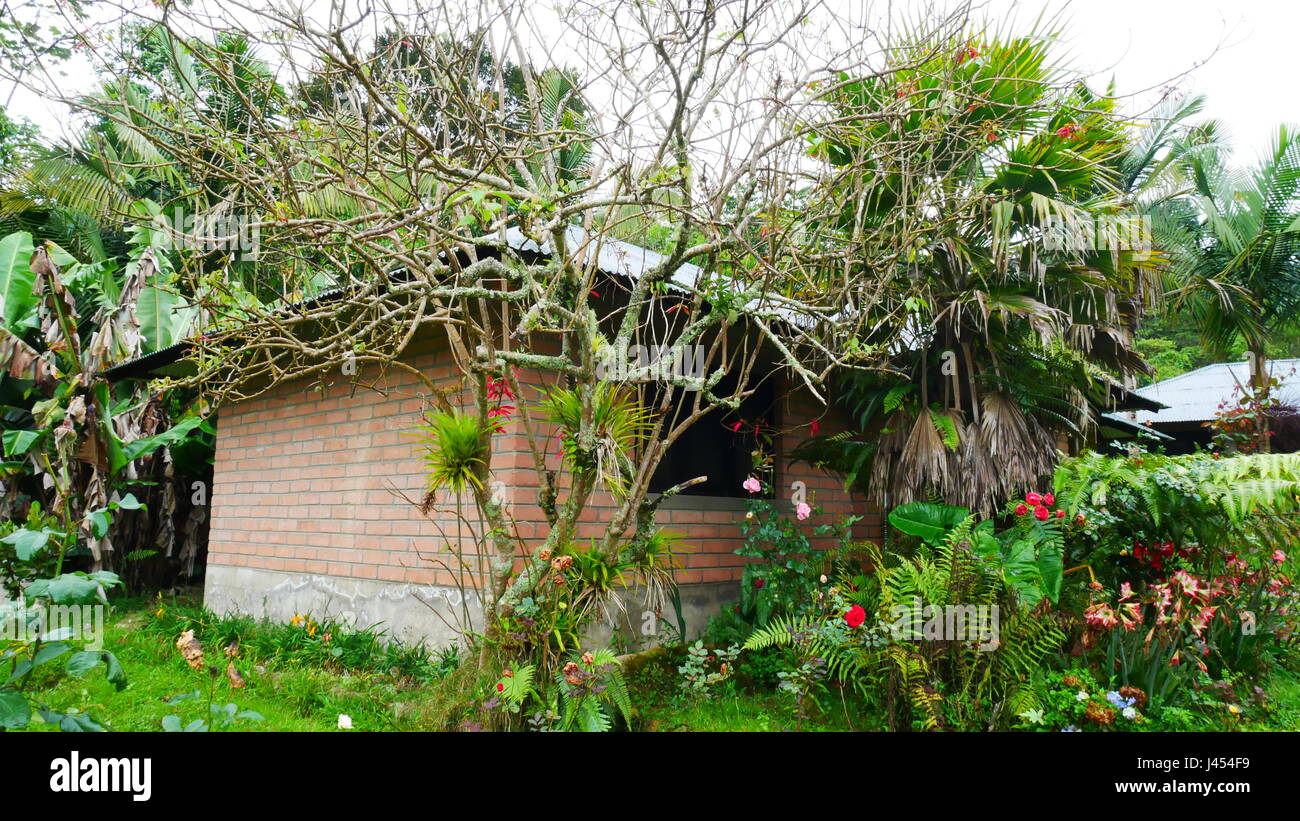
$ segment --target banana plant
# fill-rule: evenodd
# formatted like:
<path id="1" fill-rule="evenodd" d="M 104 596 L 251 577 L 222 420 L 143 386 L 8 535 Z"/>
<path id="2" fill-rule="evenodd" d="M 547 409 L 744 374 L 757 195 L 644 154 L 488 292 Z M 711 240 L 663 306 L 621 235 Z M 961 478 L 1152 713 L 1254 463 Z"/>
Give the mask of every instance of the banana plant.
<path id="1" fill-rule="evenodd" d="M 0 239 L 0 292 L 4 298 L 0 331 L 0 382 L 7 398 L 2 433 L 5 494 L 25 475 L 36 480 L 61 524 L 61 538 L 46 541 L 61 554 L 79 543 L 90 552 L 94 571 L 112 564 L 114 510 L 142 508 L 132 494 L 122 495 L 119 488 L 140 478 L 146 463 L 161 448 L 179 443 L 199 429 L 212 432 L 199 415 L 190 415 L 168 429 L 164 397 L 151 395 L 140 385 L 112 386 L 101 376 L 106 367 L 165 345 L 186 334 L 194 316 L 167 287 L 167 261 L 141 242 L 119 281 L 112 266 L 81 264 L 53 243 L 34 244 L 30 235 L 21 232 Z"/>

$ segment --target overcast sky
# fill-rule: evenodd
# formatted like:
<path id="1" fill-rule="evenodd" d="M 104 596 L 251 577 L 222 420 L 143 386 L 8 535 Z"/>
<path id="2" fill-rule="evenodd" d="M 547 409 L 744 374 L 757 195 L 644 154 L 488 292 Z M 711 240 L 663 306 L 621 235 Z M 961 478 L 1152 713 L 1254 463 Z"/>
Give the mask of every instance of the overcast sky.
<path id="1" fill-rule="evenodd" d="M 1143 111 L 1171 81 L 1183 93 L 1205 93 L 1208 99 L 1206 115 L 1226 122 L 1240 161 L 1252 161 L 1268 144 L 1271 132 L 1282 122 L 1300 122 L 1300 98 L 1294 91 L 1294 66 L 1300 22 L 1300 3 L 1283 0 L 987 0 L 987 14 L 996 19 L 1011 13 L 1028 27 L 1040 14 L 1057 15 L 1066 33 L 1065 52 L 1074 67 L 1095 75 L 1100 84 L 1114 76 L 1119 93 L 1131 95 L 1130 111 Z M 35 96 L 20 90 L 12 97 L 10 112 L 41 122 L 48 136 L 66 132 L 52 125 L 51 118 L 64 116 Z M 89 90 L 91 83 L 88 70 L 76 61 L 69 65 L 65 89 Z M 924 0 L 893 0 L 894 8 L 905 7 L 911 16 L 933 4 Z M 8 89 L 0 89 L 0 102 L 8 96 Z"/>
<path id="2" fill-rule="evenodd" d="M 1075 66 L 1107 79 L 1113 74 L 1120 92 L 1134 94 L 1155 86 L 1155 91 L 1146 95 L 1146 105 L 1158 95 L 1159 88 L 1178 74 L 1191 73 L 1175 82 L 1182 91 L 1207 95 L 1206 116 L 1225 121 L 1240 161 L 1253 161 L 1266 147 L 1278 123 L 1300 123 L 1300 96 L 1295 92 L 1294 71 L 1300 31 L 1300 4 L 1290 0 L 1075 0 L 1071 2 L 1018 2 L 991 0 L 990 9 L 995 12 L 1015 6 L 1017 18 L 1030 19 L 1041 9 L 1063 13 L 1068 51 Z"/>

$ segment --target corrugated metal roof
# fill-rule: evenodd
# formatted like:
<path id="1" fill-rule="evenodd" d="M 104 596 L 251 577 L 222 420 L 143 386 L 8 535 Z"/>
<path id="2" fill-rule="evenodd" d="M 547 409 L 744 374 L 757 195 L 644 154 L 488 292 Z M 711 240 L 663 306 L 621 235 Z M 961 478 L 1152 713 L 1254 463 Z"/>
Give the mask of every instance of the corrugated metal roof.
<path id="1" fill-rule="evenodd" d="M 1136 421 L 1140 423 L 1150 422 L 1154 424 L 1188 422 L 1201 422 L 1213 419 L 1221 402 L 1235 402 L 1234 389 L 1249 384 L 1250 376 L 1248 363 L 1244 361 L 1214 364 L 1134 390 L 1137 394 L 1164 404 L 1168 408 L 1157 411 L 1136 411 Z M 1279 359 L 1268 361 L 1268 371 L 1282 382 L 1277 394 L 1282 401 L 1291 404 L 1300 404 L 1300 359 Z"/>
<path id="2" fill-rule="evenodd" d="M 599 244 L 599 253 L 596 262 L 597 268 L 606 274 L 623 275 L 635 280 L 662 263 L 664 256 L 654 251 L 629 243 L 597 235 L 590 237 L 581 226 L 568 226 L 566 238 L 572 249 L 585 252 Z M 157 368 L 165 366 L 184 356 L 192 342 L 182 341 L 165 348 L 118 363 L 102 372 L 109 380 L 146 375 Z M 518 251 L 545 254 L 551 253 L 550 243 L 539 246 L 516 227 L 507 228 L 505 243 Z M 691 263 L 684 263 L 674 271 L 670 279 L 676 286 L 697 287 L 702 269 Z M 305 302 L 324 301 L 342 295 L 345 291 L 340 288 L 331 288 L 310 298 Z"/>
<path id="3" fill-rule="evenodd" d="M 598 245 L 599 251 L 597 262 L 598 269 L 606 273 L 625 275 L 635 280 L 662 263 L 665 258 L 662 254 L 633 244 L 598 235 L 589 236 L 581 226 L 568 226 L 566 239 L 572 250 L 586 250 Z M 509 246 L 517 250 L 550 255 L 551 249 L 549 241 L 539 248 L 535 241 L 526 238 L 517 226 L 507 229 L 506 241 Z M 672 273 L 671 280 L 680 285 L 695 287 L 702 269 L 691 263 L 684 263 Z"/>

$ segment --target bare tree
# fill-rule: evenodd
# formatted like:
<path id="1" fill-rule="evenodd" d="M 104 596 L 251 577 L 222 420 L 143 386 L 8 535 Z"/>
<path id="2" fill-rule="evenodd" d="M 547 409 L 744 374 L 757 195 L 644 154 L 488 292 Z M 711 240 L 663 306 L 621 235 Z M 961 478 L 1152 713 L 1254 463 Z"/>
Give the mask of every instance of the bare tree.
<path id="1" fill-rule="evenodd" d="M 904 130 L 908 99 L 855 99 L 861 79 L 896 72 L 957 50 L 969 23 L 966 5 L 933 14 L 900 33 L 872 8 L 847 16 L 818 0 L 681 0 L 568 3 L 554 12 L 511 0 L 409 7 L 339 2 L 309 6 L 225 4 L 218 15 L 177 3 L 151 13 L 173 43 L 180 77 L 203 75 L 202 83 L 159 83 L 145 96 L 68 102 L 111 118 L 153 161 L 187 183 L 173 188 L 188 208 L 248 218 L 262 239 L 256 262 L 221 253 L 181 253 L 178 289 L 204 316 L 204 334 L 192 344 L 193 378 L 218 404 L 256 395 L 285 380 L 318 377 L 348 360 L 409 369 L 427 382 L 430 404 L 444 421 L 470 419 L 477 444 L 452 467 L 450 485 L 470 492 L 492 557 L 484 592 L 487 620 L 542 588 L 594 491 L 614 487 L 618 505 L 595 549 L 611 560 L 636 561 L 652 536 L 655 507 L 699 478 L 655 496 L 647 488 L 665 453 L 687 428 L 714 410 L 733 409 L 777 370 L 820 400 L 837 369 L 880 368 L 908 317 L 905 301 L 885 298 L 890 277 L 935 223 L 934 211 L 907 196 L 923 187 L 936 144 L 950 145 L 960 122 Z M 546 375 L 546 402 L 518 404 L 549 533 L 527 548 L 490 488 L 498 397 L 523 395 L 516 369 Z M 610 355 L 638 346 L 700 346 L 703 369 L 663 374 L 653 391 L 640 382 L 656 365 L 638 361 L 611 384 L 604 369 Z M 454 392 L 431 382 L 399 357 L 418 332 L 432 326 L 445 335 L 462 378 Z M 150 73 L 128 44 L 97 43 L 102 71 L 139 78 Z M 653 235 L 660 253 L 629 262 L 618 277 L 619 236 Z M 267 62 L 261 72 L 204 44 L 235 39 Z M 548 428 L 558 424 L 566 440 L 563 477 L 547 467 Z M 830 142 L 854 146 L 833 164 L 824 154 Z M 227 105 L 197 105 L 218 94 Z"/>

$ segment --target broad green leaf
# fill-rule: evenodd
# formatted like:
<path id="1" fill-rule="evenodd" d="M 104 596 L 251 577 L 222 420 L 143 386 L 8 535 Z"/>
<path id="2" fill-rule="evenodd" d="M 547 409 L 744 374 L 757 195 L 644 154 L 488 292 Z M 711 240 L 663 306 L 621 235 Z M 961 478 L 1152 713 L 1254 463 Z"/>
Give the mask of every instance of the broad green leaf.
<path id="1" fill-rule="evenodd" d="M 38 666 L 59 657 L 68 652 L 73 648 L 69 645 L 62 642 L 43 645 L 33 658 L 33 666 Z"/>
<path id="2" fill-rule="evenodd" d="M 30 268 L 30 261 L 34 251 L 32 235 L 26 232 L 15 232 L 0 239 L 0 324 L 15 331 L 18 323 L 38 301 L 33 291 L 35 278 Z"/>
<path id="3" fill-rule="evenodd" d="M 116 504 L 117 508 L 128 510 L 137 510 L 147 507 L 141 502 L 131 493 L 127 493 Z"/>
<path id="4" fill-rule="evenodd" d="M 1033 541 L 1019 540 L 1011 545 L 1005 558 L 1003 568 L 1005 577 L 1009 585 L 1015 589 L 1022 603 L 1029 608 L 1035 605 L 1041 600 L 1043 595 L 1040 585 L 1040 575 Z"/>
<path id="5" fill-rule="evenodd" d="M 13 546 L 17 557 L 20 561 L 28 561 L 46 546 L 51 536 L 60 536 L 64 535 L 46 528 L 39 531 L 35 531 L 24 528 L 16 531 L 0 539 L 0 542 Z"/>
<path id="6" fill-rule="evenodd" d="M 148 284 L 141 290 L 137 303 L 137 316 L 139 320 L 141 333 L 145 340 L 142 346 L 143 352 L 151 352 L 165 348 L 177 341 L 173 336 L 175 321 L 174 312 L 183 306 L 181 298 L 176 294 L 161 288 L 154 284 Z M 159 279 L 155 273 L 155 282 Z"/>
<path id="7" fill-rule="evenodd" d="M 1047 544 L 1040 548 L 1037 559 L 1037 565 L 1040 576 L 1042 589 L 1050 600 L 1054 603 L 1058 602 L 1063 575 L 1063 559 L 1060 547 L 1054 544 Z"/>
<path id="8" fill-rule="evenodd" d="M 31 709 L 25 697 L 20 693 L 10 690 L 0 691 L 0 727 L 11 730 L 24 729 L 31 720 Z"/>
<path id="9" fill-rule="evenodd" d="M 92 604 L 100 601 L 100 583 L 82 573 L 67 573 L 52 579 L 39 579 L 31 583 L 26 589 L 25 593 L 28 598 L 48 597 L 55 604 Z"/>
<path id="10" fill-rule="evenodd" d="M 126 675 L 119 661 L 114 654 L 108 651 L 100 651 L 106 667 L 105 676 L 107 681 L 114 685 L 115 689 L 119 691 L 123 690 L 127 685 L 127 680 Z"/>
<path id="11" fill-rule="evenodd" d="M 62 732 L 101 732 L 105 729 L 87 715 L 78 713 L 63 715 L 59 722 L 59 727 Z"/>
<path id="12" fill-rule="evenodd" d="M 42 435 L 42 431 L 22 430 L 6 430 L 0 436 L 4 446 L 5 456 L 11 459 L 25 454 Z"/>
<path id="13" fill-rule="evenodd" d="M 65 667 L 67 673 L 74 676 L 81 676 L 90 671 L 101 662 L 101 651 L 82 651 L 74 654 L 67 661 Z"/>
<path id="14" fill-rule="evenodd" d="M 125 444 L 121 449 L 120 463 L 113 466 L 114 473 L 135 459 L 151 454 L 159 448 L 180 442 L 189 435 L 192 430 L 202 424 L 203 420 L 198 416 L 191 416 L 182 420 L 168 430 L 150 437 L 145 437 Z"/>
<path id="15" fill-rule="evenodd" d="M 112 518 L 109 509 L 99 509 L 88 513 L 87 518 L 90 524 L 92 535 L 98 539 L 104 538 L 110 527 Z"/>
<path id="16" fill-rule="evenodd" d="M 947 533 L 967 518 L 969 512 L 967 508 L 924 502 L 913 502 L 893 508 L 889 514 L 889 523 L 903 533 L 918 537 L 928 544 L 933 545 L 939 544 Z"/>

